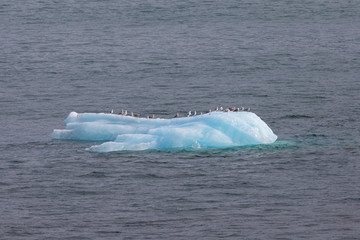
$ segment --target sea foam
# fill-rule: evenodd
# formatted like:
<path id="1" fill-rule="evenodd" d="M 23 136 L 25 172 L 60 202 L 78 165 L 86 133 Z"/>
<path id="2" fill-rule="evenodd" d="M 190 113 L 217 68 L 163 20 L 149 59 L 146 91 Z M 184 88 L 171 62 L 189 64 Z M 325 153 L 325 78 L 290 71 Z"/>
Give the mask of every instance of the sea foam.
<path id="1" fill-rule="evenodd" d="M 94 141 L 99 141 L 104 143 L 92 146 L 87 150 L 95 152 L 106 152 L 128 150 L 167 149 L 196 149 L 219 148 L 225 148 L 250 145 L 265 144 L 270 144 L 276 141 L 277 137 L 264 121 L 255 114 L 251 112 L 222 112 L 218 111 L 196 116 L 167 119 L 150 119 L 112 114 L 100 113 L 81 113 L 71 112 L 64 122 L 65 126 L 63 130 L 55 129 L 52 135 L 52 139 L 71 140 Z"/>

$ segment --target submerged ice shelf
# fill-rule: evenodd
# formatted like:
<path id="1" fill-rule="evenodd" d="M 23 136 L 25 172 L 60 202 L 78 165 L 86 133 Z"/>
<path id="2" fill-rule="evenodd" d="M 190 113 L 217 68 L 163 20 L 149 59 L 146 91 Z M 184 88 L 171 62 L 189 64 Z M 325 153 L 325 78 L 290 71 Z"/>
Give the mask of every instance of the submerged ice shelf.
<path id="1" fill-rule="evenodd" d="M 251 112 L 220 112 L 220 111 L 189 117 L 167 119 L 150 119 L 112 114 L 100 113 L 81 113 L 71 112 L 64 122 L 65 126 L 63 130 L 55 129 L 52 134 L 52 139 L 69 140 L 98 141 L 105 142 L 101 144 L 92 146 L 87 149 L 94 152 L 106 152 L 128 150 L 167 149 L 194 149 L 223 148 L 261 144 L 269 144 L 275 142 L 277 137 L 263 120 L 262 120 L 255 114 Z"/>

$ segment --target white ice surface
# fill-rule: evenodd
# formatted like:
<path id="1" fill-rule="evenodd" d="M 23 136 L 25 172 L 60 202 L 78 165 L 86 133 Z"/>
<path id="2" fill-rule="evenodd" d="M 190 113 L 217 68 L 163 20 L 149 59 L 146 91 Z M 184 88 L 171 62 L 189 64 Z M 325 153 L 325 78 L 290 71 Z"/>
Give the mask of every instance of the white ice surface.
<path id="1" fill-rule="evenodd" d="M 55 129 L 52 135 L 53 139 L 95 141 L 105 142 L 99 145 L 90 146 L 89 150 L 96 152 L 106 152 L 126 150 L 169 149 L 194 149 L 223 148 L 261 144 L 269 144 L 275 142 L 277 137 L 268 126 L 265 122 L 260 119 L 257 115 L 251 112 L 212 112 L 207 114 L 188 117 L 168 119 L 150 119 L 112 114 L 98 113 L 81 113 L 71 112 L 64 122 L 65 126 L 64 130 Z"/>

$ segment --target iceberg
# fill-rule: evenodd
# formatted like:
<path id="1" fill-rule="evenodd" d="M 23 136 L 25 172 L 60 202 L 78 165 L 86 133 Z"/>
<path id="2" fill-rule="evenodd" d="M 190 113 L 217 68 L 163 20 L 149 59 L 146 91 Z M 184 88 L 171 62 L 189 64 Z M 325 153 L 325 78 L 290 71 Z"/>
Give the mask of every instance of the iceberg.
<path id="1" fill-rule="evenodd" d="M 89 147 L 87 150 L 94 152 L 107 152 L 129 150 L 143 150 L 154 149 L 158 150 L 191 149 L 227 148 L 251 145 L 264 144 L 270 144 L 276 141 L 277 137 L 264 121 L 254 113 L 250 112 L 229 112 L 215 111 L 205 114 L 188 117 L 174 118 L 170 119 L 158 118 L 151 119 L 104 113 L 81 113 L 71 112 L 64 122 L 66 129 L 54 129 L 52 136 L 53 139 L 103 142 L 102 144 Z"/>

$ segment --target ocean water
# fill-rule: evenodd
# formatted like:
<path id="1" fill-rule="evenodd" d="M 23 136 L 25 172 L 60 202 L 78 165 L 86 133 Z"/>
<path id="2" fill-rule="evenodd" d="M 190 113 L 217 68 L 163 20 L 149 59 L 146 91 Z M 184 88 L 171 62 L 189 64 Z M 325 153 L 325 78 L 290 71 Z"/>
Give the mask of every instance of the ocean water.
<path id="1" fill-rule="evenodd" d="M 301 1 L 163 1 L 67 0 L 61 1 L 15 1 L 0 2 L 0 239 L 355 239 L 360 237 L 360 7 L 356 0 L 336 1 L 315 0 Z M 63 121 L 70 112 L 103 112 L 127 110 L 167 118 L 178 112 L 184 114 L 190 110 L 205 111 L 218 106 L 247 106 L 266 122 L 279 138 L 274 144 L 248 147 L 194 151 L 127 151 L 101 154 L 85 151 L 94 142 L 57 141 L 50 139 L 53 129 L 63 128 Z"/>

